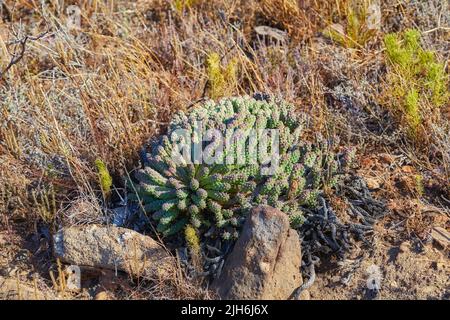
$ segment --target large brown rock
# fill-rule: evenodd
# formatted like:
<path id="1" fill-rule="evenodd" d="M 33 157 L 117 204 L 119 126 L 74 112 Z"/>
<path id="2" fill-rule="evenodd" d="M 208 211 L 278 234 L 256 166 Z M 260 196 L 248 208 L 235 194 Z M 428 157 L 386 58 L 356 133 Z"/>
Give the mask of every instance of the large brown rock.
<path id="1" fill-rule="evenodd" d="M 173 257 L 169 255 L 161 245 L 151 238 L 129 229 L 111 226 L 87 225 L 89 226 L 77 226 L 61 229 L 54 237 L 54 255 L 63 262 L 73 265 L 124 271 L 136 276 L 156 277 L 161 276 L 170 271 L 175 265 L 175 261 Z"/>
<path id="2" fill-rule="evenodd" d="M 220 277 L 213 282 L 213 287 L 222 299 L 288 299 L 295 289 L 303 283 L 300 271 L 301 261 L 301 250 L 299 237 L 296 231 L 290 228 L 288 217 L 283 212 L 268 206 L 258 206 L 252 210 L 244 226 L 240 237 L 236 243 L 233 250 L 227 259 Z"/>

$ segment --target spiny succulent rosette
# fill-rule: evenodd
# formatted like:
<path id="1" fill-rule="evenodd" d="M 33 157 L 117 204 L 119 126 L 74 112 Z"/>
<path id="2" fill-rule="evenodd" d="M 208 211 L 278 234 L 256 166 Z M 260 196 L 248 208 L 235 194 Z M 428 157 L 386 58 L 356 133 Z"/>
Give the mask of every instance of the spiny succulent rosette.
<path id="1" fill-rule="evenodd" d="M 245 219 L 246 214 L 253 205 L 266 204 L 277 208 L 288 214 L 293 227 L 299 227 L 304 221 L 302 207 L 316 207 L 318 195 L 327 187 L 333 187 L 337 181 L 337 177 L 343 157 L 332 152 L 330 143 L 319 137 L 313 144 L 304 140 L 303 131 L 307 124 L 307 118 L 304 114 L 296 113 L 292 106 L 282 101 L 259 101 L 249 97 L 234 97 L 222 99 L 217 103 L 210 101 L 186 114 L 180 111 L 171 122 L 166 135 L 161 136 L 151 143 L 150 150 L 146 156 L 142 168 L 136 171 L 135 178 L 138 182 L 131 181 L 129 198 L 142 204 L 143 210 L 155 220 L 159 232 L 166 236 L 174 235 L 181 231 L 188 225 L 194 227 L 200 235 L 209 235 L 220 236 L 225 240 L 237 238 L 239 229 Z M 279 135 L 278 165 L 271 176 L 266 174 L 267 166 L 250 161 L 255 159 L 255 153 L 261 153 L 261 149 L 247 148 L 243 151 L 238 148 L 238 141 L 243 139 L 230 140 L 228 147 L 216 154 L 216 161 L 210 164 L 178 159 L 174 160 L 174 150 L 181 141 L 191 147 L 190 153 L 200 144 L 205 152 L 207 145 L 213 146 L 219 144 L 220 139 L 199 142 L 198 132 L 208 132 L 208 129 L 213 129 L 225 136 L 238 129 L 244 132 L 257 132 L 258 138 L 263 129 L 276 129 Z M 181 128 L 191 134 L 192 142 L 177 134 Z M 266 151 L 270 154 L 272 145 L 268 142 Z"/>

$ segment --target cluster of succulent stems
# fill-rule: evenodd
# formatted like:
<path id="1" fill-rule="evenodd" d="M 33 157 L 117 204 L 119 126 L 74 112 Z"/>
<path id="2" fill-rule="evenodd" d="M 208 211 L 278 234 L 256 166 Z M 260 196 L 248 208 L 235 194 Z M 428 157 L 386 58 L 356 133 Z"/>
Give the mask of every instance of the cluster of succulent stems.
<path id="1" fill-rule="evenodd" d="M 307 117 L 294 111 L 294 107 L 282 101 L 261 101 L 248 97 L 223 98 L 218 102 L 210 101 L 186 114 L 180 111 L 169 124 L 168 133 L 151 142 L 149 151 L 146 155 L 142 168 L 135 172 L 135 181 L 131 181 L 129 198 L 140 203 L 144 211 L 153 218 L 157 225 L 157 231 L 166 236 L 178 234 L 187 228 L 192 236 L 194 229 L 200 237 L 205 234 L 219 236 L 225 240 L 236 239 L 250 207 L 260 204 L 270 205 L 287 213 L 294 228 L 300 226 L 304 221 L 302 207 L 316 207 L 318 196 L 325 187 L 332 187 L 337 181 L 337 174 L 340 169 L 339 155 L 333 153 L 330 143 L 319 137 L 313 143 L 305 140 L 303 132 L 307 122 Z M 255 129 L 260 132 L 270 130 L 277 133 L 277 149 L 270 143 L 264 144 L 267 154 L 272 154 L 276 164 L 267 175 L 267 163 L 264 164 L 241 160 L 254 158 L 261 149 L 251 148 L 239 148 L 239 144 L 246 140 L 242 135 L 227 145 L 226 149 L 215 150 L 216 160 L 229 160 L 207 163 L 179 157 L 180 143 L 191 153 L 196 144 L 205 147 L 205 142 L 198 139 L 198 132 L 217 131 L 225 136 L 228 130 L 240 130 L 245 133 Z M 181 130 L 191 134 L 190 139 L 176 134 Z M 218 140 L 209 139 L 208 146 L 214 145 Z"/>

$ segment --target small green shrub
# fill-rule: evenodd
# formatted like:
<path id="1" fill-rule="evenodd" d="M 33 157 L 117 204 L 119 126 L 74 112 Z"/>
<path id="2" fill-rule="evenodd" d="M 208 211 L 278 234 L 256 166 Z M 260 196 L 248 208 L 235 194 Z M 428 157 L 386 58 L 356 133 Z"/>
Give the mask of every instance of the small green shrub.
<path id="1" fill-rule="evenodd" d="M 417 195 L 420 197 L 422 197 L 425 193 L 425 189 L 423 180 L 424 180 L 422 175 L 420 174 L 418 174 L 414 176 L 416 188 Z"/>
<path id="2" fill-rule="evenodd" d="M 56 193 L 54 188 L 51 184 L 50 187 L 33 190 L 31 194 L 33 199 L 34 204 L 40 218 L 46 223 L 50 225 L 54 223 L 57 214 Z"/>
<path id="3" fill-rule="evenodd" d="M 182 13 L 184 9 L 188 9 L 199 2 L 199 0 L 174 0 L 173 3 L 173 5 L 176 11 L 180 14 Z"/>
<path id="4" fill-rule="evenodd" d="M 217 103 L 211 101 L 193 110 L 187 115 L 182 112 L 176 115 L 169 126 L 168 133 L 154 142 L 143 168 L 137 171 L 135 175 L 138 183 L 131 181 L 136 191 L 129 194 L 129 200 L 140 201 L 146 213 L 150 214 L 157 223 L 157 230 L 165 235 L 175 235 L 188 224 L 203 234 L 212 228 L 214 234 L 226 239 L 237 238 L 239 228 L 250 208 L 258 204 L 267 204 L 277 208 L 288 214 L 294 226 L 298 227 L 303 221 L 302 207 L 313 207 L 317 205 L 317 197 L 323 190 L 336 184 L 339 164 L 327 141 L 319 139 L 313 143 L 305 141 L 302 134 L 306 121 L 305 115 L 295 113 L 292 106 L 282 102 L 273 102 L 259 101 L 247 97 L 225 98 Z M 266 144 L 266 149 L 252 150 L 248 148 L 240 149 L 239 144 L 248 140 L 245 135 L 229 140 L 228 148 L 216 154 L 218 161 L 208 164 L 203 162 L 189 163 L 182 159 L 174 160 L 173 153 L 179 141 L 183 141 L 189 148 L 188 154 L 192 153 L 199 140 L 198 130 L 205 132 L 209 129 L 217 129 L 227 141 L 230 136 L 228 130 L 241 129 L 243 133 L 256 128 L 260 140 L 263 129 L 279 129 L 279 151 L 278 164 L 272 174 L 266 175 L 263 171 L 266 167 L 250 160 L 259 158 L 263 151 L 271 152 L 271 143 Z M 178 129 L 186 129 L 190 137 L 177 136 Z M 220 140 L 213 140 L 206 146 L 215 146 Z M 194 142 L 187 141 L 192 136 Z"/>
<path id="5" fill-rule="evenodd" d="M 105 163 L 100 159 L 98 159 L 94 161 L 97 169 L 99 180 L 100 185 L 103 193 L 107 196 L 109 194 L 112 186 L 112 178 L 110 175 Z"/>
<path id="6" fill-rule="evenodd" d="M 197 232 L 195 228 L 190 225 L 187 225 L 185 229 L 185 239 L 188 247 L 194 255 L 195 254 L 200 254 L 200 240 L 197 234 Z"/>
<path id="7" fill-rule="evenodd" d="M 345 26 L 343 26 L 336 24 L 328 26 L 324 31 L 324 35 L 328 37 L 332 40 L 347 48 L 355 48 L 364 47 L 368 41 L 376 35 L 377 31 L 374 27 L 369 25 L 368 20 L 370 18 L 368 10 L 371 1 L 361 0 L 359 1 L 348 2 L 345 8 Z"/>

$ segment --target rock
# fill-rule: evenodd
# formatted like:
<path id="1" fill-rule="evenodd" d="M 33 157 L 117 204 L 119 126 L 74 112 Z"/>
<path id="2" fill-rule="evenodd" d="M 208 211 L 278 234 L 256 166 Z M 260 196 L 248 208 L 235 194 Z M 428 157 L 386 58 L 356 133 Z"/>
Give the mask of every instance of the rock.
<path id="1" fill-rule="evenodd" d="M 441 227 L 434 227 L 431 232 L 431 236 L 435 242 L 436 242 L 444 248 L 446 248 L 450 246 L 450 233 L 445 229 Z"/>
<path id="2" fill-rule="evenodd" d="M 233 250 L 227 259 L 220 277 L 214 281 L 212 287 L 222 299 L 288 299 L 296 288 L 302 284 L 302 279 L 300 271 L 301 261 L 301 250 L 299 237 L 296 231 L 290 228 L 287 215 L 280 211 L 268 206 L 258 206 L 252 210 L 244 226 L 240 237 L 236 243 Z"/>
<path id="3" fill-rule="evenodd" d="M 111 210 L 113 213 L 113 222 L 112 222 L 114 226 L 121 227 L 126 226 L 127 220 L 129 219 L 130 213 L 128 206 L 120 206 L 122 207 L 118 207 Z"/>
<path id="4" fill-rule="evenodd" d="M 55 256 L 65 263 L 73 265 L 124 271 L 135 276 L 144 276 L 149 277 L 162 276 L 171 270 L 175 265 L 175 259 L 166 252 L 156 241 L 149 237 L 138 233 L 132 230 L 123 228 L 110 226 L 89 225 L 87 226 L 77 226 L 60 229 L 54 237 L 54 252 Z"/>

